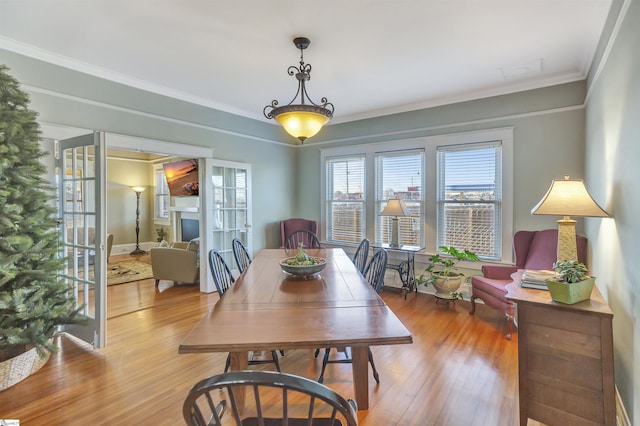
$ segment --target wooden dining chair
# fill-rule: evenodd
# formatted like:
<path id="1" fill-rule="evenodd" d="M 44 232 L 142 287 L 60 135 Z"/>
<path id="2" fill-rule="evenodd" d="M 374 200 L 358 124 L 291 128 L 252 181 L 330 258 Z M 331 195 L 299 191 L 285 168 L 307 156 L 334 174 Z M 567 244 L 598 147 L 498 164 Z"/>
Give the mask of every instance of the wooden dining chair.
<path id="1" fill-rule="evenodd" d="M 319 240 L 316 234 L 308 230 L 298 230 L 289 234 L 285 242 L 285 251 L 290 252 L 297 250 L 302 243 L 303 248 L 306 249 L 322 248 Z"/>
<path id="2" fill-rule="evenodd" d="M 368 283 L 374 288 L 376 292 L 379 292 L 383 286 L 388 256 L 387 250 L 383 248 L 377 248 L 371 260 L 365 268 L 363 274 Z"/>
<path id="3" fill-rule="evenodd" d="M 369 247 L 370 243 L 368 239 L 364 238 L 360 243 L 356 251 L 352 260 L 357 269 L 363 274 L 367 263 Z"/>
<path id="4" fill-rule="evenodd" d="M 238 267 L 239 273 L 243 273 L 247 268 L 252 261 L 247 250 L 239 238 L 235 237 L 232 241 L 232 247 L 235 260 Z"/>
<path id="5" fill-rule="evenodd" d="M 388 255 L 384 248 L 380 248 L 375 251 L 373 256 L 367 265 L 363 274 L 368 283 L 378 292 L 382 288 Z M 352 363 L 350 348 L 346 347 L 339 347 L 337 352 L 343 352 L 345 357 L 336 359 L 330 359 L 331 348 L 325 348 L 325 351 L 320 375 L 318 379 L 319 384 L 323 382 L 326 366 L 330 363 Z M 375 366 L 371 349 L 368 347 L 368 359 L 371 366 L 374 378 L 376 383 L 380 384 L 379 375 Z"/>
<path id="6" fill-rule="evenodd" d="M 221 297 L 231 288 L 235 281 L 228 266 L 221 253 L 216 249 L 211 249 L 209 253 L 209 266 L 217 289 L 220 297 Z M 271 359 L 249 359 L 248 364 L 251 365 L 273 363 L 279 373 L 281 370 L 278 357 L 276 351 L 271 351 Z M 227 356 L 224 372 L 227 372 L 230 366 L 230 355 Z"/>
<path id="7" fill-rule="evenodd" d="M 309 426 L 357 426 L 357 404 L 351 399 L 346 399 L 328 387 L 303 377 L 290 374 L 265 371 L 238 371 L 213 376 L 196 383 L 189 392 L 183 404 L 183 418 L 188 425 L 197 426 L 222 425 L 223 416 L 230 417 L 229 421 L 224 423 L 239 426 Z M 244 394 L 244 404 L 238 401 L 239 387 Z"/>

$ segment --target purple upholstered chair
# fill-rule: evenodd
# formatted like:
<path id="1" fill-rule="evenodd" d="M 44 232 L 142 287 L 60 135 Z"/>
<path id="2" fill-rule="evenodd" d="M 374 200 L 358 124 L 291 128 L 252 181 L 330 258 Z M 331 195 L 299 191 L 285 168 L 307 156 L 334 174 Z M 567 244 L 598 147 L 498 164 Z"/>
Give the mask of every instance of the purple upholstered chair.
<path id="1" fill-rule="evenodd" d="M 511 340 L 512 327 L 514 316 L 513 303 L 505 297 L 507 292 L 505 287 L 512 282 L 511 275 L 519 269 L 549 270 L 553 269 L 553 264 L 556 260 L 558 233 L 554 228 L 540 231 L 519 231 L 514 234 L 513 245 L 515 256 L 515 266 L 499 265 L 482 265 L 482 276 L 473 276 L 471 280 L 472 289 L 471 306 L 470 314 L 474 314 L 476 306 L 475 299 L 480 298 L 486 305 L 505 313 L 508 321 L 506 338 Z M 580 236 L 576 237 L 578 260 L 586 264 L 586 256 L 587 238 Z"/>
<path id="2" fill-rule="evenodd" d="M 280 222 L 281 244 L 281 248 L 285 248 L 285 242 L 287 237 L 295 231 L 302 230 L 308 230 L 317 236 L 317 222 L 313 220 L 309 220 L 301 218 L 292 218 Z"/>

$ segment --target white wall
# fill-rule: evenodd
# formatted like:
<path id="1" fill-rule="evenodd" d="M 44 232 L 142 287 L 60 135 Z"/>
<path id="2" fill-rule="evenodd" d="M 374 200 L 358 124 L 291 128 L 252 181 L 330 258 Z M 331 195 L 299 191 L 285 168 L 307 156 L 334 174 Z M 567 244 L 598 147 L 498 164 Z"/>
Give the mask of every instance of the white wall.
<path id="1" fill-rule="evenodd" d="M 640 270 L 637 263 L 640 258 L 640 57 L 639 53 L 640 29 L 640 5 L 638 1 L 626 2 L 629 7 L 620 28 L 613 41 L 610 52 L 604 59 L 603 66 L 595 76 L 589 90 L 586 113 L 586 183 L 593 196 L 602 202 L 602 206 L 613 215 L 613 219 L 588 219 L 586 226 L 587 237 L 590 241 L 592 270 L 597 279 L 597 284 L 613 311 L 616 383 L 633 425 L 640 425 Z"/>

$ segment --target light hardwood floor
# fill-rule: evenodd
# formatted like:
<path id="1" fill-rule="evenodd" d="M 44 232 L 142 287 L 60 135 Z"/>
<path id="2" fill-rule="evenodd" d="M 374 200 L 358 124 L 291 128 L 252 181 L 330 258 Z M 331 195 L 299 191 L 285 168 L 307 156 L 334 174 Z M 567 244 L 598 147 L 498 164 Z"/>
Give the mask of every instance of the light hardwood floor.
<path id="1" fill-rule="evenodd" d="M 60 349 L 40 371 L 17 385 L 0 393 L 0 419 L 20 419 L 22 425 L 184 425 L 181 413 L 182 403 L 190 387 L 200 379 L 223 371 L 226 354 L 177 354 L 177 348 L 182 339 L 218 299 L 217 294 L 200 294 L 196 286 L 162 287 L 156 292 L 153 279 L 108 287 L 107 347 L 99 351 L 66 336 L 59 340 Z M 382 381 L 378 386 L 370 375 L 370 410 L 358 412 L 360 425 L 488 425 L 518 425 L 517 376 L 517 332 L 509 342 L 504 338 L 505 318 L 497 312 L 480 304 L 474 316 L 469 315 L 469 301 L 458 302 L 454 308 L 436 304 L 432 295 L 412 294 L 405 300 L 398 294 L 383 291 L 382 297 L 413 334 L 414 344 L 371 348 Z M 287 351 L 281 362 L 283 371 L 317 379 L 322 359 L 313 359 L 313 351 Z M 325 375 L 325 384 L 347 397 L 352 395 L 351 365 L 330 364 Z M 270 364 L 256 368 L 271 369 Z"/>

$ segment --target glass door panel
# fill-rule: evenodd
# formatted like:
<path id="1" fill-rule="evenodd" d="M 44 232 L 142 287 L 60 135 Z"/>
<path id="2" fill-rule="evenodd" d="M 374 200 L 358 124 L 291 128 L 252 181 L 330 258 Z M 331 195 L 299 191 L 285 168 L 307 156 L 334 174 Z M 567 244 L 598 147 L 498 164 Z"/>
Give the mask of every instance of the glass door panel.
<path id="1" fill-rule="evenodd" d="M 106 177 L 100 164 L 104 157 L 104 135 L 99 133 L 58 141 L 58 157 L 57 170 L 59 186 L 59 208 L 62 242 L 61 255 L 68 259 L 62 277 L 71 285 L 83 323 L 65 326 L 65 331 L 100 348 L 106 344 L 106 253 L 104 249 L 104 241 L 105 233 L 102 220 L 105 212 L 100 210 L 105 204 L 106 195 L 100 190 L 104 185 Z"/>

